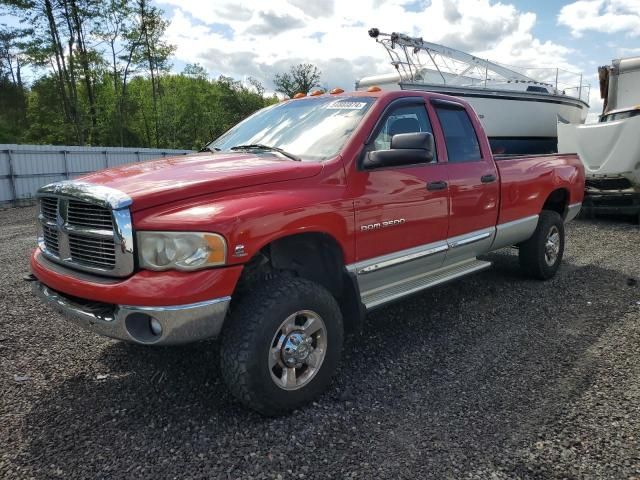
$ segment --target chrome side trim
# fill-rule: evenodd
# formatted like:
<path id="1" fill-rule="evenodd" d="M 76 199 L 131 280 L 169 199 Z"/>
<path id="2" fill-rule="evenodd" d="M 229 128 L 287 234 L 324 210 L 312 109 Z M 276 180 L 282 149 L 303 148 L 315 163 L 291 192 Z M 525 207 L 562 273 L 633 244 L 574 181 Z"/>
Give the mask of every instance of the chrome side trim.
<path id="1" fill-rule="evenodd" d="M 448 245 L 439 245 L 441 246 L 432 247 L 422 251 L 405 255 L 392 259 L 379 262 L 363 268 L 357 271 L 358 274 L 365 274 L 396 265 L 439 253 L 448 250 Z"/>
<path id="2" fill-rule="evenodd" d="M 33 281 L 32 286 L 34 293 L 53 309 L 62 314 L 68 320 L 97 334 L 129 342 L 150 345 L 168 345 L 183 344 L 218 336 L 222 328 L 231 299 L 227 296 L 192 304 L 154 307 L 146 306 L 121 306 L 88 302 L 84 304 L 67 297 L 65 295 L 52 290 L 39 281 Z M 149 316 L 160 322 L 162 333 L 156 337 L 139 335 L 135 333 L 136 328 L 129 328 L 137 322 L 146 322 Z M 140 314 L 146 315 L 140 319 Z"/>
<path id="3" fill-rule="evenodd" d="M 478 256 L 489 252 L 494 239 L 496 228 L 492 226 L 446 239 L 450 248 L 446 254 L 443 264 L 443 266 L 451 266 L 470 259 L 474 259 Z"/>
<path id="4" fill-rule="evenodd" d="M 348 272 L 362 275 L 394 266 L 432 256 L 445 251 L 449 248 L 445 240 L 421 245 L 379 256 L 363 260 L 357 262 L 346 266 Z"/>
<path id="5" fill-rule="evenodd" d="M 568 206 L 567 213 L 564 221 L 566 223 L 571 221 L 577 217 L 582 207 L 582 203 L 575 203 Z"/>
<path id="6" fill-rule="evenodd" d="M 449 248 L 456 248 L 483 240 L 491 236 L 493 232 L 491 231 L 477 234 L 473 234 L 469 236 L 456 241 L 448 242 Z"/>
<path id="7" fill-rule="evenodd" d="M 115 210 L 126 208 L 132 204 L 132 200 L 130 196 L 116 189 L 101 185 L 96 185 L 85 182 L 73 180 L 67 180 L 49 184 L 42 187 L 38 190 L 36 196 L 59 196 L 72 197 L 82 201 L 92 203 Z"/>
<path id="8" fill-rule="evenodd" d="M 530 238 L 533 234 L 537 226 L 539 215 L 534 215 L 513 221 L 500 224 L 497 227 L 495 238 L 490 250 L 494 250 L 515 245 Z"/>

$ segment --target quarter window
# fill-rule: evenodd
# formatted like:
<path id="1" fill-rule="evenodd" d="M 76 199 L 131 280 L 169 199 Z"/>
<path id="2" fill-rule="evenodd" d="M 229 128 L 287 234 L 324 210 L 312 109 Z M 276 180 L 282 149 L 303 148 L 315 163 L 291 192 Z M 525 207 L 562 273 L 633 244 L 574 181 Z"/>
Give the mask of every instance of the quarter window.
<path id="1" fill-rule="evenodd" d="M 481 160 L 481 152 L 477 136 L 466 110 L 459 108 L 436 107 L 436 111 L 442 127 L 445 138 L 445 142 L 447 150 L 448 161 L 452 163 L 475 161 Z"/>

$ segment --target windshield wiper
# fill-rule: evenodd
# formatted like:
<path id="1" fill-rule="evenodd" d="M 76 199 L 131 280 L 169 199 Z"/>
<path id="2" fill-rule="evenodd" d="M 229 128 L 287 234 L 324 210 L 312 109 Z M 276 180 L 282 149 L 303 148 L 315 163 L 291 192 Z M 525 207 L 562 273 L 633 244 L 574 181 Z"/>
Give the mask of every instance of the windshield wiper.
<path id="1" fill-rule="evenodd" d="M 213 153 L 215 153 L 221 151 L 221 149 L 220 148 L 209 146 L 211 145 L 207 145 L 198 151 L 201 152 L 205 152 L 209 151 Z"/>
<path id="2" fill-rule="evenodd" d="M 301 158 L 280 148 L 266 145 L 262 144 L 249 144 L 245 145 L 238 145 L 230 148 L 230 150 L 261 150 L 274 151 L 279 153 L 293 160 L 297 161 L 301 161 Z"/>

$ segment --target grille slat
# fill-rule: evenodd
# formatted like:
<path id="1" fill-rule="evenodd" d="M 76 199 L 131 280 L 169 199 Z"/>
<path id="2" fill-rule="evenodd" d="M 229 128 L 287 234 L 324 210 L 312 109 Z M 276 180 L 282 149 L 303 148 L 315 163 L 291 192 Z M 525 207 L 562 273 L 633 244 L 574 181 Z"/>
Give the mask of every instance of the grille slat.
<path id="1" fill-rule="evenodd" d="M 113 249 L 109 249 L 104 247 L 100 248 L 93 248 L 89 249 L 84 245 L 73 245 L 73 243 L 70 247 L 72 254 L 89 255 L 86 251 L 90 250 L 92 255 L 109 256 L 115 258 L 115 254 Z"/>
<path id="2" fill-rule="evenodd" d="M 43 225 L 43 238 L 46 248 L 52 253 L 59 256 L 59 251 L 58 232 L 55 227 L 51 227 L 47 225 Z"/>
<path id="3" fill-rule="evenodd" d="M 74 241 L 73 243 L 78 243 L 86 245 L 91 247 L 102 248 L 108 248 L 113 249 L 113 241 L 111 240 L 99 239 L 87 237 L 80 236 L 76 234 L 71 234 Z"/>
<path id="4" fill-rule="evenodd" d="M 58 202 L 57 198 L 53 197 L 43 197 L 40 201 L 40 209 L 42 216 L 46 219 L 50 221 L 56 221 L 57 216 Z"/>
<path id="5" fill-rule="evenodd" d="M 113 261 L 114 257 L 106 255 L 100 255 L 81 253 L 76 253 L 72 252 L 72 257 L 75 259 L 82 259 L 90 261 L 98 261 L 109 262 Z"/>
<path id="6" fill-rule="evenodd" d="M 111 254 L 108 252 L 93 252 L 90 254 L 82 252 L 84 251 L 71 249 L 72 258 L 85 258 L 92 261 L 93 258 L 107 260 L 111 261 L 115 259 L 115 255 Z"/>

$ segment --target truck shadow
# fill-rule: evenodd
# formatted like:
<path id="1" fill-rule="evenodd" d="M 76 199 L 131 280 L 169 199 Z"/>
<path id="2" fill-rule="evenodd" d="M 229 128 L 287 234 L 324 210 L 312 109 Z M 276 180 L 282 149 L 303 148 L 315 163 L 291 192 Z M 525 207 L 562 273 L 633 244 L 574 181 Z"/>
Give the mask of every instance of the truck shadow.
<path id="1" fill-rule="evenodd" d="M 102 349 L 96 360 L 101 373 L 94 369 L 59 383 L 39 397 L 26 417 L 23 432 L 28 442 L 28 464 L 38 478 L 50 478 L 57 451 L 77 451 L 62 468 L 80 478 L 122 476 L 139 466 L 151 477 L 185 474 L 183 465 L 194 461 L 211 478 L 232 472 L 233 478 L 249 476 L 250 472 L 283 471 L 290 455 L 307 445 L 304 465 L 322 465 L 329 449 L 343 449 L 346 461 L 360 463 L 365 457 L 375 478 L 378 466 L 449 476 L 453 456 L 463 469 L 508 449 L 535 441 L 537 433 L 563 415 L 566 406 L 591 384 L 591 366 L 599 360 L 588 352 L 610 326 L 622 318 L 638 295 L 638 289 L 628 286 L 622 273 L 593 266 L 578 267 L 567 263 L 556 278 L 546 283 L 524 279 L 517 271 L 517 257 L 504 252 L 490 255 L 495 268 L 382 308 L 369 316 L 363 336 L 348 338 L 342 367 L 329 391 L 314 404 L 289 416 L 275 419 L 264 418 L 239 406 L 227 392 L 220 378 L 217 342 L 205 342 L 187 347 L 154 349 L 114 342 Z M 343 445 L 337 441 L 356 429 L 363 441 Z M 599 288 L 608 286 L 607 305 L 599 304 Z M 250 458 L 243 456 L 248 450 L 256 454 Z"/>

